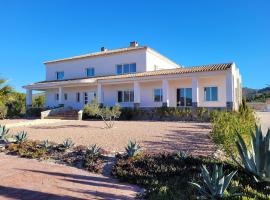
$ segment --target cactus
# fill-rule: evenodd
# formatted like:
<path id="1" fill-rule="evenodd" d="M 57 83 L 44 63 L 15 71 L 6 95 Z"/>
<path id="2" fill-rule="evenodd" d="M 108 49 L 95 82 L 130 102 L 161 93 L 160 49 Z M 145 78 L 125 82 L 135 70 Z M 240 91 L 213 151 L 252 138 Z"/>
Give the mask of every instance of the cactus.
<path id="1" fill-rule="evenodd" d="M 237 163 L 240 165 L 247 171 L 253 174 L 256 181 L 259 182 L 270 182 L 270 129 L 268 129 L 266 136 L 264 136 L 260 127 L 256 126 L 256 137 L 253 132 L 250 132 L 251 136 L 251 150 L 249 150 L 242 137 L 239 133 L 237 133 L 238 139 L 236 142 L 237 147 L 239 155 L 240 155 L 241 163 Z M 237 162 L 237 161 L 234 157 L 233 159 Z"/>
<path id="2" fill-rule="evenodd" d="M 9 131 L 10 130 L 6 128 L 4 124 L 4 126 L 0 125 L 0 140 L 6 141 Z"/>
<path id="3" fill-rule="evenodd" d="M 27 132 L 23 131 L 21 132 L 19 132 L 16 136 L 15 134 L 16 143 L 20 144 L 26 141 L 28 136 L 27 137 Z"/>
<path id="4" fill-rule="evenodd" d="M 86 151 L 86 155 L 89 157 L 95 158 L 93 157 L 98 157 L 101 155 L 100 151 L 102 149 L 95 144 L 90 146 L 89 146 Z"/>
<path id="5" fill-rule="evenodd" d="M 69 138 L 68 138 L 64 140 L 63 143 L 63 148 L 66 150 L 72 148 L 75 144 L 76 143 L 72 143 L 74 142 Z"/>
<path id="6" fill-rule="evenodd" d="M 201 168 L 202 172 L 201 173 L 202 179 L 203 177 L 204 186 L 202 186 L 197 183 L 191 182 L 192 185 L 196 187 L 199 191 L 202 199 L 213 199 L 211 200 L 225 198 L 229 196 L 240 196 L 240 194 L 225 195 L 225 192 L 229 185 L 233 177 L 236 173 L 238 171 L 234 171 L 229 174 L 230 175 L 225 176 L 223 172 L 223 166 L 214 165 L 214 167 L 212 173 L 211 173 L 207 170 L 206 166 L 203 165 Z"/>
<path id="7" fill-rule="evenodd" d="M 141 149 L 141 147 L 135 142 L 129 141 L 129 142 L 126 148 L 125 149 L 128 156 L 128 157 L 132 157 L 137 155 Z"/>

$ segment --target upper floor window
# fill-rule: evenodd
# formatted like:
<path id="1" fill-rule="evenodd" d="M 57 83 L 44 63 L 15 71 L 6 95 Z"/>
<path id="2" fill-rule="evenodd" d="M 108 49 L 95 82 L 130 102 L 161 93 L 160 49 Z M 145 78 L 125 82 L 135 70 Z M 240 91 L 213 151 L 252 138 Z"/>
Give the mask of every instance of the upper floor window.
<path id="1" fill-rule="evenodd" d="M 204 90 L 204 100 L 207 101 L 218 101 L 218 87 L 205 87 Z"/>
<path id="2" fill-rule="evenodd" d="M 162 93 L 162 89 L 154 89 L 154 101 L 157 102 L 162 102 L 163 94 Z"/>
<path id="3" fill-rule="evenodd" d="M 64 78 L 64 72 L 62 71 L 60 72 L 56 72 L 56 76 L 57 80 L 63 80 Z"/>
<path id="4" fill-rule="evenodd" d="M 116 70 L 117 74 L 122 74 L 135 73 L 136 71 L 136 63 L 132 63 L 130 64 L 119 64 L 116 66 Z"/>
<path id="5" fill-rule="evenodd" d="M 118 102 L 134 102 L 134 91 L 132 90 L 127 90 L 123 91 L 118 91 Z"/>
<path id="6" fill-rule="evenodd" d="M 93 68 L 88 68 L 87 67 L 86 72 L 87 77 L 91 77 L 95 76 L 95 69 Z"/>

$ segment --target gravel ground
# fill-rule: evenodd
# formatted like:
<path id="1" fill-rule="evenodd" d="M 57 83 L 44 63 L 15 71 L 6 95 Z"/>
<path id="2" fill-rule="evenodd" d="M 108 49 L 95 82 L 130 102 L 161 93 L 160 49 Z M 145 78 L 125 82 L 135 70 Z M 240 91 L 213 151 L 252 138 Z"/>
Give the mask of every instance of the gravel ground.
<path id="1" fill-rule="evenodd" d="M 94 174 L 75 168 L 56 164 L 40 162 L 36 160 L 32 160 L 20 158 L 13 156 L 7 156 L 0 152 L 0 164 L 1 168 L 0 179 L 0 199 L 7 200 L 15 199 L 28 200 L 67 200 L 104 199 L 108 200 L 123 199 L 134 199 L 136 193 L 141 191 L 141 189 L 135 186 L 120 183 L 114 179 L 100 175 Z"/>
<path id="2" fill-rule="evenodd" d="M 167 122 L 147 121 L 117 121 L 114 128 L 110 129 L 104 128 L 104 123 L 101 121 L 74 121 L 67 121 L 55 122 L 55 123 L 21 127 L 15 127 L 11 128 L 11 132 L 14 133 L 23 130 L 27 131 L 30 139 L 41 140 L 47 139 L 54 142 L 61 143 L 65 138 L 70 138 L 78 145 L 84 145 L 97 144 L 106 150 L 112 152 L 122 152 L 127 144 L 129 140 L 134 140 L 140 143 L 143 148 L 149 150 L 150 152 L 183 150 L 198 155 L 208 155 L 213 153 L 214 149 L 214 145 L 212 144 L 208 135 L 210 131 L 210 124 L 206 123 Z"/>

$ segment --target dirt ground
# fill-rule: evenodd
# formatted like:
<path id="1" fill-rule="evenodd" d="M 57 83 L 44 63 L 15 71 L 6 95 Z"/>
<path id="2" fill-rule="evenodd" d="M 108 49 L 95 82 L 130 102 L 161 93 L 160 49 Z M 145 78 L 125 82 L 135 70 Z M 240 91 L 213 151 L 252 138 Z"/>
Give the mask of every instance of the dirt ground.
<path id="1" fill-rule="evenodd" d="M 0 179 L 0 199 L 3 200 L 19 199 L 24 200 L 64 200 L 103 199 L 109 200 L 124 199 L 134 199 L 136 193 L 141 191 L 141 189 L 135 186 L 120 183 L 114 179 L 100 175 L 94 174 L 75 168 L 56 164 L 40 162 L 36 160 L 32 160 L 20 158 L 13 156 L 8 156 L 0 152 L 0 164 L 1 168 Z"/>
<path id="2" fill-rule="evenodd" d="M 136 141 L 145 149 L 151 152 L 170 151 L 183 150 L 195 154 L 208 155 L 213 153 L 214 147 L 209 137 L 210 128 L 210 124 L 206 123 L 169 122 L 149 121 L 117 121 L 114 128 L 110 129 L 104 128 L 104 123 L 101 121 L 69 121 L 65 121 L 46 124 L 16 127 L 11 128 L 11 132 L 15 134 L 16 133 L 23 130 L 28 132 L 30 139 L 39 140 L 43 140 L 47 139 L 61 144 L 65 138 L 70 138 L 78 145 L 85 145 L 96 144 L 100 146 L 104 149 L 111 152 L 123 152 L 129 140 Z"/>

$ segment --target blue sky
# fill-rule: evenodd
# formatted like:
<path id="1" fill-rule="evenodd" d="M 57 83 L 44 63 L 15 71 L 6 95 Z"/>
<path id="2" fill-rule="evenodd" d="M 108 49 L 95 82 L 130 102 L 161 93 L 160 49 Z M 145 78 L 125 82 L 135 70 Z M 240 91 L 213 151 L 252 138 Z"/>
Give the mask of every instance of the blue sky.
<path id="1" fill-rule="evenodd" d="M 101 46 L 109 48 L 127 47 L 130 41 L 136 40 L 142 45 L 148 45 L 180 64 L 187 66 L 235 61 L 242 74 L 244 87 L 260 88 L 270 84 L 269 76 L 270 72 L 270 1 L 252 0 L 208 0 L 162 1 L 152 0 L 121 1 L 115 0 L 111 1 L 47 0 L 24 1 L 18 0 L 0 0 L 0 77 L 10 79 L 10 84 L 22 92 L 21 86 L 34 82 L 45 80 L 45 72 L 44 61 L 78 55 L 91 52 L 99 51 Z"/>

